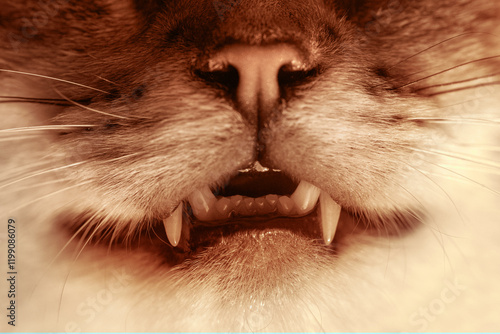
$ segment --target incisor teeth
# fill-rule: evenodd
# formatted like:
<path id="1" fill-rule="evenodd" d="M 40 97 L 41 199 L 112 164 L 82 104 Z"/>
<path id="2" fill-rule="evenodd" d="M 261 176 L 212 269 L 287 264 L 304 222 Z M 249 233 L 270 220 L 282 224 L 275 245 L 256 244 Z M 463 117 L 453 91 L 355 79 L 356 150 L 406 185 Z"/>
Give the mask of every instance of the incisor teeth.
<path id="1" fill-rule="evenodd" d="M 240 206 L 239 205 L 243 199 L 243 196 L 239 195 L 234 195 L 230 197 L 232 203 L 234 207 Z"/>
<path id="2" fill-rule="evenodd" d="M 238 195 L 216 198 L 208 186 L 199 189 L 192 192 L 188 197 L 194 216 L 201 221 L 211 221 L 228 219 L 233 216 L 240 217 L 245 217 L 259 215 L 266 215 L 274 213 L 284 216 L 302 216 L 311 212 L 316 205 L 320 196 L 321 190 L 315 186 L 305 181 L 301 181 L 294 193 L 290 196 L 281 196 L 274 194 L 270 194 L 256 198 Z M 330 220 L 326 219 L 327 223 Z"/>
<path id="3" fill-rule="evenodd" d="M 287 196 L 280 196 L 277 203 L 278 211 L 280 214 L 285 215 L 289 215 L 291 214 L 294 207 L 294 202 Z"/>
<path id="4" fill-rule="evenodd" d="M 221 219 L 225 219 L 229 218 L 231 211 L 234 207 L 230 199 L 225 197 L 222 197 L 217 201 L 215 205 L 217 210 L 220 215 Z"/>
<path id="5" fill-rule="evenodd" d="M 275 207 L 274 207 L 267 201 L 265 197 L 260 197 L 255 199 L 255 204 L 258 214 L 263 215 L 269 214 L 273 212 Z"/>
<path id="6" fill-rule="evenodd" d="M 181 202 L 171 215 L 165 219 L 163 221 L 167 237 L 172 246 L 177 246 L 180 240 L 182 229 L 182 221 L 183 203 Z"/>
<path id="7" fill-rule="evenodd" d="M 266 195 L 265 198 L 267 201 L 271 206 L 275 206 L 278 200 L 278 195 L 272 194 L 268 194 L 270 195 Z"/>
<path id="8" fill-rule="evenodd" d="M 290 197 L 295 204 L 296 209 L 296 213 L 300 215 L 308 212 L 312 210 L 316 204 L 318 200 L 321 190 L 315 186 L 305 181 L 301 181 L 295 191 Z"/>
<path id="9" fill-rule="evenodd" d="M 326 192 L 322 191 L 319 197 L 320 202 L 321 220 L 321 224 L 323 235 L 324 243 L 329 246 L 333 240 L 338 224 L 339 219 L 341 211 L 341 206 L 334 201 Z"/>
<path id="10" fill-rule="evenodd" d="M 246 215 L 255 215 L 256 213 L 255 199 L 253 198 L 248 197 L 243 200 L 244 210 L 246 211 Z"/>

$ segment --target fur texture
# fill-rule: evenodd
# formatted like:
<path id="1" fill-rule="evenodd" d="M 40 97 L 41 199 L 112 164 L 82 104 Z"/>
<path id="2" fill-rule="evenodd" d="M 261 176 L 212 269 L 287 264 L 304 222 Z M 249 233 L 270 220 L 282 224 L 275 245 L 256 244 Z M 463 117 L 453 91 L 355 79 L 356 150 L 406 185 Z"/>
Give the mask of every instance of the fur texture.
<path id="1" fill-rule="evenodd" d="M 500 61 L 499 5 L 492 1 L 247 1 L 38 1 L 26 0 L 3 4 L 0 13 L 0 108 L 3 129 L 0 133 L 2 222 L 12 217 L 18 225 L 18 318 L 15 329 L 4 321 L 1 329 L 28 331 L 420 331 L 499 330 L 495 303 L 500 300 L 499 277 L 499 172 L 498 141 Z M 297 180 L 306 180 L 330 194 L 344 208 L 334 246 L 326 247 L 316 240 L 288 231 L 269 230 L 266 235 L 242 230 L 190 256 L 178 252 L 156 235 L 156 225 L 194 190 L 206 185 L 216 188 L 257 158 Z M 280 81 L 281 97 L 272 108 L 241 110 L 234 99 L 235 86 L 206 78 L 203 73 L 208 63 L 223 47 L 233 44 L 260 46 L 285 43 L 299 50 L 308 71 L 302 79 Z"/>

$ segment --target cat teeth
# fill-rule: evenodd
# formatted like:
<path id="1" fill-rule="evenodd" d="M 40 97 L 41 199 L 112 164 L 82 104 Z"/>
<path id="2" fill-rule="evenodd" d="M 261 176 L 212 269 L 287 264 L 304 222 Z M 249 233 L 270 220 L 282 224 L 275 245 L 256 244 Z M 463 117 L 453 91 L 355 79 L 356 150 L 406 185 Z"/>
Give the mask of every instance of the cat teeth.
<path id="1" fill-rule="evenodd" d="M 194 214 L 199 220 L 204 221 L 214 220 L 216 217 L 217 209 L 215 205 L 217 202 L 217 198 L 213 194 L 209 187 L 207 186 L 194 191 L 189 195 L 188 200 L 191 205 Z"/>
<path id="2" fill-rule="evenodd" d="M 320 189 L 309 183 L 305 181 L 301 181 L 295 191 L 290 197 L 295 204 L 296 213 L 301 215 L 311 211 L 316 204 L 320 195 Z"/>
<path id="3" fill-rule="evenodd" d="M 255 198 L 238 195 L 216 198 L 208 186 L 196 190 L 188 196 L 188 200 L 192 208 L 194 216 L 201 221 L 209 221 L 229 218 L 233 215 L 244 216 L 264 215 L 276 212 L 280 214 L 288 216 L 295 215 L 304 215 L 312 211 L 318 201 L 320 193 L 320 189 L 305 181 L 301 181 L 295 191 L 290 197 L 271 194 L 261 197 Z"/>
<path id="4" fill-rule="evenodd" d="M 324 243 L 329 246 L 333 240 L 338 224 L 340 216 L 341 210 L 341 206 L 334 201 L 326 192 L 322 191 L 319 197 L 320 202 L 321 220 L 321 226 L 323 237 Z"/>
<path id="5" fill-rule="evenodd" d="M 165 219 L 163 221 L 167 237 L 172 246 L 177 246 L 180 240 L 182 229 L 182 221 L 183 203 L 181 202 L 171 215 Z"/>
<path id="6" fill-rule="evenodd" d="M 330 245 L 334 237 L 337 228 L 341 210 L 341 206 L 334 201 L 328 194 L 317 187 L 305 181 L 301 181 L 294 192 L 291 196 L 282 196 L 271 194 L 258 198 L 254 198 L 238 195 L 217 198 L 207 186 L 194 191 L 188 197 L 194 216 L 201 221 L 212 221 L 228 219 L 234 215 L 239 216 L 246 216 L 265 215 L 275 213 L 285 216 L 302 216 L 311 212 L 319 201 L 321 210 L 320 218 L 324 244 Z M 174 246 L 179 242 L 181 227 L 181 215 L 177 216 L 180 218 L 174 218 L 176 211 L 173 215 L 165 220 L 165 226 L 169 239 Z"/>

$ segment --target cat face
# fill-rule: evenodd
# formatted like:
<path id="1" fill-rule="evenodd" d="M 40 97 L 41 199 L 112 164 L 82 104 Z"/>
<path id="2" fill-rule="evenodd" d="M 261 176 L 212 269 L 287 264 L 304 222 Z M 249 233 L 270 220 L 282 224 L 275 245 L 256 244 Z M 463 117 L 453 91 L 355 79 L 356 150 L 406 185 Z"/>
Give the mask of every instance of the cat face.
<path id="1" fill-rule="evenodd" d="M 3 185 L 17 189 L 19 182 L 46 183 L 46 194 L 26 194 L 21 190 L 7 202 L 7 215 L 21 215 L 16 209 L 27 198 L 29 218 L 36 249 L 45 247 L 41 237 L 57 240 L 41 258 L 54 270 L 41 276 L 70 286 L 57 290 L 63 301 L 53 301 L 49 314 L 58 314 L 62 321 L 46 320 L 47 329 L 125 330 L 330 330 L 423 328 L 415 305 L 425 304 L 413 291 L 433 291 L 441 286 L 434 270 L 437 259 L 424 263 L 442 244 L 433 240 L 436 231 L 447 231 L 464 217 L 457 207 L 462 201 L 489 226 L 494 216 L 467 200 L 467 186 L 495 187 L 493 177 L 477 175 L 478 166 L 495 168 L 487 152 L 477 153 L 475 144 L 497 145 L 495 131 L 470 129 L 470 119 L 499 117 L 493 106 L 498 88 L 499 45 L 495 34 L 498 6 L 487 2 L 409 3 L 402 1 L 214 1 L 95 1 L 78 4 L 70 2 L 7 4 L 0 14 L 2 42 L 1 65 L 3 99 L 11 103 L 1 113 L 8 115 L 13 107 L 19 115 L 6 119 L 15 126 L 45 126 L 47 131 L 4 147 L 10 165 L 26 165 L 23 176 L 5 173 Z M 390 315 L 380 316 L 380 307 L 390 304 L 389 296 L 403 295 L 411 301 Z M 114 297 L 97 305 L 87 301 L 101 290 Z M 105 319 L 133 313 L 123 328 Z M 408 288 L 399 285 L 404 267 L 409 269 Z M 383 266 L 389 267 L 387 281 L 378 276 Z M 54 208 L 37 217 L 46 201 Z M 383 262 L 392 246 L 399 254 Z M 367 306 L 360 298 L 367 290 Z M 111 271 L 114 283 L 104 279 Z M 460 181 L 467 183 L 464 188 L 455 188 Z M 61 278 L 75 271 L 70 280 Z"/>

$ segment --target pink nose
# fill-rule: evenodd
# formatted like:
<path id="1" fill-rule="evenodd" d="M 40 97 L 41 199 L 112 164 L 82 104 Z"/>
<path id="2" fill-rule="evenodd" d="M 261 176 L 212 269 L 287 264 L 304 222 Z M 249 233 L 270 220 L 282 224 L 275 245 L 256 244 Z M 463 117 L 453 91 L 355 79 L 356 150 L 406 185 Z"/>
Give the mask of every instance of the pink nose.
<path id="1" fill-rule="evenodd" d="M 280 44 L 257 46 L 238 44 L 234 44 L 226 46 L 209 60 L 208 66 L 212 72 L 219 71 L 226 71 L 232 67 L 237 71 L 237 79 L 228 81 L 235 87 L 228 87 L 235 91 L 235 100 L 239 110 L 250 124 L 261 128 L 281 101 L 284 86 L 291 84 L 291 81 L 298 80 L 303 77 L 296 73 L 306 73 L 307 68 L 299 50 L 290 44 Z"/>

